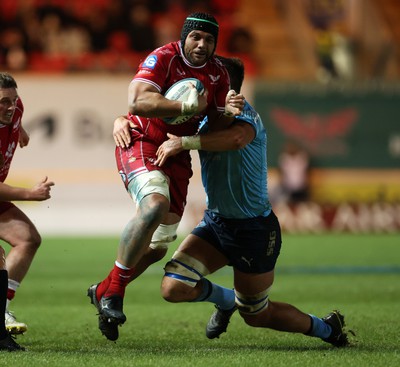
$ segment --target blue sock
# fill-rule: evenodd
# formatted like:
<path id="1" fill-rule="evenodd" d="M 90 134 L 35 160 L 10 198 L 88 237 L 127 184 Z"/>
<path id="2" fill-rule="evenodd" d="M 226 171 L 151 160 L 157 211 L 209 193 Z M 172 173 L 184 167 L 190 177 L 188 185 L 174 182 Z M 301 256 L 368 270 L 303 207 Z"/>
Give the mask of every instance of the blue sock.
<path id="1" fill-rule="evenodd" d="M 202 292 L 197 299 L 196 299 L 191 302 L 210 302 L 216 304 L 220 309 L 225 310 L 231 310 L 235 305 L 235 294 L 233 289 L 229 289 L 215 284 L 204 278 L 202 280 L 203 284 L 203 288 Z"/>
<path id="2" fill-rule="evenodd" d="M 311 329 L 308 333 L 307 335 L 318 337 L 322 339 L 324 339 L 328 338 L 331 334 L 332 330 L 331 326 L 323 321 L 322 319 L 310 314 L 309 315 L 312 320 L 312 325 Z"/>

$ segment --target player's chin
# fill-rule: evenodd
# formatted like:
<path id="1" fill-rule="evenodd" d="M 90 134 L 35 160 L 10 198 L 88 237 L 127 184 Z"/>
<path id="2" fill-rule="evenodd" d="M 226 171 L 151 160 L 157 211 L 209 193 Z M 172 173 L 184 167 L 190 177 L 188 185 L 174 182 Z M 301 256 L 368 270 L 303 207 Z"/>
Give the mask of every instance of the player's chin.
<path id="1" fill-rule="evenodd" d="M 6 125 L 10 125 L 12 120 L 11 118 L 0 118 L 0 124 Z"/>
<path id="2" fill-rule="evenodd" d="M 191 56 L 191 60 L 194 65 L 202 65 L 206 62 L 208 58 L 207 54 L 199 53 L 192 53 Z"/>

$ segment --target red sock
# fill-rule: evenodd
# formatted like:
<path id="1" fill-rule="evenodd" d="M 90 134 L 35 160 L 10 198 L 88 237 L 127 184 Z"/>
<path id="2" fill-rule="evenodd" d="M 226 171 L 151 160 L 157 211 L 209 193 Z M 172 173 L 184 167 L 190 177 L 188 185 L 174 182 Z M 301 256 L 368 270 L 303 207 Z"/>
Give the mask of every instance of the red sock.
<path id="1" fill-rule="evenodd" d="M 12 300 L 14 298 L 15 294 L 15 290 L 8 288 L 7 293 L 7 298 L 8 300 Z"/>
<path id="2" fill-rule="evenodd" d="M 99 284 L 96 290 L 96 297 L 98 301 L 99 301 L 104 294 L 108 288 L 111 282 L 111 278 L 113 270 L 114 269 L 112 269 L 107 277 L 100 283 Z"/>
<path id="3" fill-rule="evenodd" d="M 126 286 L 129 284 L 131 276 L 134 271 L 134 268 L 128 269 L 122 269 L 115 265 L 111 273 L 110 272 L 111 280 L 108 288 L 105 292 L 103 296 L 108 297 L 115 295 L 118 295 L 124 298 L 125 290 Z"/>

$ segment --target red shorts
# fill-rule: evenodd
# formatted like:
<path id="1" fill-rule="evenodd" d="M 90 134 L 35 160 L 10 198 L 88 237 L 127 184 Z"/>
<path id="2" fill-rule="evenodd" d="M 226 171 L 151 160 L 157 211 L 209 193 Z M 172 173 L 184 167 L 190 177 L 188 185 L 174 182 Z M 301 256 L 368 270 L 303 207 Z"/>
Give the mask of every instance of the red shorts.
<path id="1" fill-rule="evenodd" d="M 192 175 L 190 151 L 184 151 L 173 157 L 169 157 L 166 163 L 162 167 L 156 166 L 153 162 L 157 159 L 156 152 L 159 145 L 142 135 L 137 135 L 129 148 L 116 148 L 115 153 L 117 168 L 127 189 L 129 182 L 137 176 L 143 173 L 155 170 L 159 170 L 169 177 L 170 205 L 170 212 L 174 213 L 182 217 L 186 203 L 189 181 Z"/>
<path id="2" fill-rule="evenodd" d="M 0 215 L 7 211 L 8 210 L 16 206 L 13 203 L 9 202 L 0 202 Z"/>

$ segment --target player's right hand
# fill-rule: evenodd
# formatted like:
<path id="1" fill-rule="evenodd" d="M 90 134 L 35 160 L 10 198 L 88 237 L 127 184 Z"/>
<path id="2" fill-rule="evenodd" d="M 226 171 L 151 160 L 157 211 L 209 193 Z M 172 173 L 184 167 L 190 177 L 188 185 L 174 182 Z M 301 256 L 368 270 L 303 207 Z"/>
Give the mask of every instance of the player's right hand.
<path id="1" fill-rule="evenodd" d="M 31 190 L 32 194 L 32 200 L 39 201 L 47 200 L 51 197 L 50 193 L 51 189 L 51 187 L 55 185 L 56 184 L 52 181 L 48 181 L 48 177 L 46 175 L 45 178 L 34 186 Z"/>
<path id="2" fill-rule="evenodd" d="M 198 91 L 194 85 L 190 86 L 192 88 L 189 94 L 187 101 L 182 103 L 181 109 L 182 115 L 193 115 L 202 112 L 207 106 L 207 91 L 205 91 L 201 96 Z"/>

